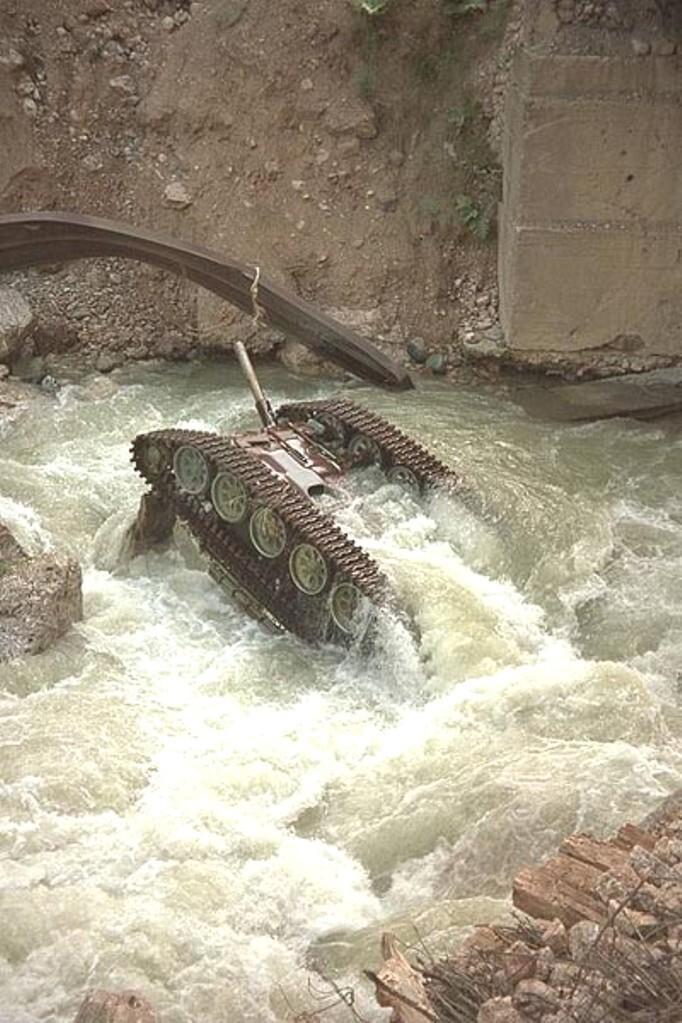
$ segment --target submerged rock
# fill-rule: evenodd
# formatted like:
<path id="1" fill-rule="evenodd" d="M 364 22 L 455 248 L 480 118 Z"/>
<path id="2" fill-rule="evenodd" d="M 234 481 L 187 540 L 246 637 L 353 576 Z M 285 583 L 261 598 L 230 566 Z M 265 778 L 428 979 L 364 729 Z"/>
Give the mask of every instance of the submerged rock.
<path id="1" fill-rule="evenodd" d="M 38 653 L 46 649 L 69 629 L 74 622 L 82 617 L 82 577 L 79 565 L 71 557 L 49 553 L 29 558 L 6 526 L 0 525 L 0 663 L 22 655 Z"/>

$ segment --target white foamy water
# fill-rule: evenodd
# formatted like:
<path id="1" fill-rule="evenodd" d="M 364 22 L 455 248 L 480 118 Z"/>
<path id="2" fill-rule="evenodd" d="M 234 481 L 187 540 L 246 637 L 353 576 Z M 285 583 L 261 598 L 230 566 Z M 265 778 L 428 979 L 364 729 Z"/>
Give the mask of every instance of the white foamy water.
<path id="1" fill-rule="evenodd" d="M 432 387 L 398 398 L 361 387 L 352 394 L 405 427 L 463 474 L 473 494 L 465 506 L 442 497 L 423 502 L 369 472 L 359 476 L 338 518 L 388 572 L 419 627 L 418 643 L 399 623 L 387 622 L 380 647 L 371 658 L 268 635 L 225 599 L 187 543 L 121 567 L 117 549 L 144 487 L 129 465 L 128 446 L 136 432 L 180 423 L 231 432 L 256 423 L 237 370 L 141 367 L 112 376 L 72 382 L 5 433 L 0 454 L 0 516 L 30 550 L 67 549 L 84 569 L 85 620 L 50 651 L 0 668 L 0 1020 L 71 1020 L 87 988 L 136 988 L 153 1001 L 166 1021 L 278 1021 L 332 1003 L 352 986 L 357 1010 L 368 1020 L 383 1019 L 360 975 L 377 963 L 379 936 L 386 929 L 436 952 L 451 945 L 471 924 L 507 912 L 511 877 L 517 868 L 550 852 L 565 833 L 582 828 L 600 834 L 639 818 L 682 782 L 678 685 L 682 671 L 682 442 L 671 426 L 616 421 L 579 427 L 534 423 L 498 392 Z M 274 401 L 334 394 L 334 384 L 304 382 L 268 369 L 262 378 Z M 325 1015 L 330 1021 L 350 1018 L 342 1002 Z"/>

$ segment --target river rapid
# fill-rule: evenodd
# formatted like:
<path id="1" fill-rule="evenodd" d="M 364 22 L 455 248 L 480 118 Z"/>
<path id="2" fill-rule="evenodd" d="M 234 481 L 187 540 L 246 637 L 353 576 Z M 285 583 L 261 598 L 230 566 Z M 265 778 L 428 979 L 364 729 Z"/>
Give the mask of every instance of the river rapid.
<path id="1" fill-rule="evenodd" d="M 176 424 L 232 432 L 257 425 L 250 399 L 236 368 L 146 365 L 72 380 L 0 433 L 0 517 L 28 550 L 67 549 L 84 567 L 84 620 L 50 651 L 0 667 L 0 1021 L 72 1020 L 88 988 L 137 989 L 153 1002 L 165 1023 L 275 1021 L 324 1007 L 327 1021 L 352 1019 L 347 1002 L 368 1021 L 385 1019 L 360 971 L 377 966 L 380 934 L 388 929 L 425 955 L 449 949 L 475 922 L 505 917 L 514 870 L 551 852 L 564 835 L 580 828 L 600 835 L 642 817 L 682 782 L 680 688 L 682 666 L 682 438 L 676 425 L 616 420 L 577 426 L 533 421 L 500 390 L 430 384 L 396 396 L 368 387 L 298 379 L 272 367 L 260 374 L 273 402 L 345 393 L 392 420 L 461 472 L 470 487 L 467 499 L 420 500 L 365 470 L 353 483 L 339 520 L 387 571 L 419 626 L 418 642 L 399 623 L 386 623 L 376 654 L 309 648 L 292 636 L 271 636 L 227 601 L 183 536 L 169 551 L 121 564 L 119 549 L 144 487 L 129 462 L 129 442 L 137 432 Z"/>

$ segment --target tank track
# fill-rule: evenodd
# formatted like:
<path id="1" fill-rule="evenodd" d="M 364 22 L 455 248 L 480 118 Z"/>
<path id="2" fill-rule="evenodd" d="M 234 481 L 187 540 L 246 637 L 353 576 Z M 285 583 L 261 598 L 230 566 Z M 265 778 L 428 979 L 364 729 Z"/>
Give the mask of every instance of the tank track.
<path id="1" fill-rule="evenodd" d="M 325 429 L 319 439 L 322 444 L 329 447 L 337 456 L 342 453 L 348 457 L 348 448 L 354 437 L 360 434 L 370 439 L 378 448 L 381 466 L 386 471 L 403 466 L 415 475 L 421 490 L 437 487 L 459 489 L 463 486 L 461 478 L 455 471 L 442 463 L 418 443 L 383 418 L 345 398 L 334 398 L 319 401 L 291 403 L 280 406 L 276 412 L 277 420 L 299 423 L 314 420 Z M 344 433 L 342 437 L 335 436 L 335 427 L 338 423 Z"/>
<path id="2" fill-rule="evenodd" d="M 131 449 L 132 459 L 138 472 L 171 504 L 178 517 L 185 522 L 209 560 L 211 574 L 231 591 L 253 616 L 294 633 L 307 641 L 352 643 L 354 639 L 337 626 L 329 611 L 330 592 L 342 582 L 352 583 L 374 606 L 392 606 L 393 600 L 388 581 L 369 555 L 344 534 L 338 526 L 288 482 L 275 474 L 255 456 L 229 439 L 207 432 L 172 429 L 155 431 L 135 437 Z M 185 444 L 198 449 L 208 463 L 211 479 L 219 472 L 230 472 L 244 483 L 248 497 L 248 510 L 241 523 L 232 525 L 219 518 L 208 497 L 209 485 L 202 494 L 194 496 L 178 487 L 172 468 L 174 451 Z M 290 552 L 299 543 L 310 543 L 323 555 L 328 567 L 328 579 L 322 591 L 315 596 L 302 592 L 292 581 L 288 568 Z M 275 510 L 285 524 L 287 536 L 286 548 L 274 559 L 267 558 L 256 550 L 249 538 L 248 522 L 253 512 L 264 504 Z M 149 452 L 153 445 L 160 454 L 150 461 Z"/>

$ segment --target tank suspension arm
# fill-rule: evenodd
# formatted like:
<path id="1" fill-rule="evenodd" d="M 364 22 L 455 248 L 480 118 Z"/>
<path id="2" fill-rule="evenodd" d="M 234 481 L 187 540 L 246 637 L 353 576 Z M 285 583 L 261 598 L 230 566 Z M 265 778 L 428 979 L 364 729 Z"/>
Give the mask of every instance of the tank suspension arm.
<path id="1" fill-rule="evenodd" d="M 256 375 L 245 347 L 241 341 L 237 341 L 234 346 L 235 351 L 241 368 L 252 394 L 259 416 L 264 427 L 274 426 L 276 421 L 271 404 L 264 394 Z"/>

